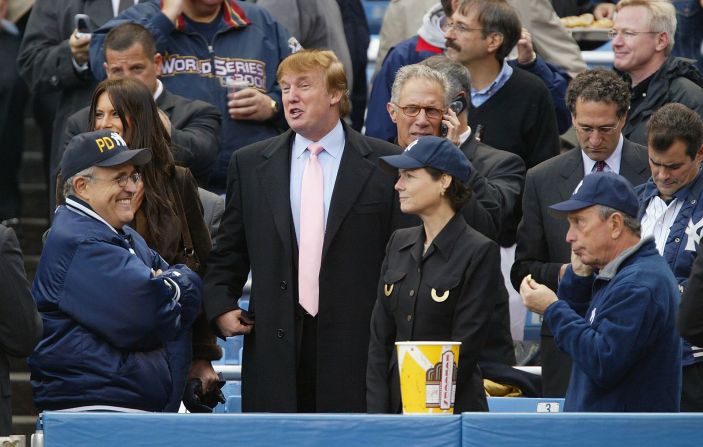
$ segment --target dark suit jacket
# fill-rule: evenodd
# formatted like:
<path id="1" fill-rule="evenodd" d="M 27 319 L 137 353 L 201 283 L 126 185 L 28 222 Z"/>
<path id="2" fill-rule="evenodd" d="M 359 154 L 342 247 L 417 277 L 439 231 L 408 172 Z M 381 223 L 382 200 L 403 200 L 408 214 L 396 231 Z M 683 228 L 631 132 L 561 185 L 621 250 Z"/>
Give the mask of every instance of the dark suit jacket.
<path id="1" fill-rule="evenodd" d="M 502 246 L 511 246 L 514 242 L 514 234 L 521 216 L 521 197 L 524 186 L 526 170 L 525 164 L 521 157 L 512 153 L 494 148 L 478 141 L 473 136 L 462 144 L 460 148 L 471 162 L 474 168 L 471 173 L 468 183 L 472 188 L 479 203 L 491 216 L 499 232 L 498 241 Z"/>
<path id="2" fill-rule="evenodd" d="M 12 229 L 0 225 L 0 293 L 0 436 L 9 435 L 11 431 L 11 405 L 10 400 L 11 392 L 10 388 L 8 355 L 19 357 L 29 356 L 42 335 L 42 322 L 35 303 L 30 293 L 29 285 L 27 281 L 21 252 L 18 241 Z"/>
<path id="3" fill-rule="evenodd" d="M 548 206 L 568 199 L 583 178 L 583 162 L 580 148 L 574 148 L 568 152 L 541 163 L 528 171 L 523 199 L 523 216 L 518 228 L 515 262 L 511 271 L 511 281 L 517 291 L 524 276 L 531 274 L 536 281 L 556 291 L 558 283 L 558 276 L 561 265 L 570 262 L 571 250 L 565 239 L 569 224 L 566 219 L 552 216 L 547 210 Z M 650 175 L 647 151 L 645 147 L 624 139 L 620 173 L 635 186 L 646 182 Z"/>
<path id="4" fill-rule="evenodd" d="M 244 337 L 243 384 L 243 411 L 293 412 L 297 410 L 296 385 L 297 358 L 302 334 L 297 292 L 297 245 L 291 217 L 289 184 L 291 146 L 295 132 L 291 131 L 235 151 L 229 166 L 226 208 L 212 253 L 209 258 L 204 290 L 206 312 L 211 322 L 221 314 L 235 309 L 250 268 L 253 280 L 248 311 L 256 320 L 252 333 Z M 327 221 L 319 279 L 320 299 L 317 320 L 317 412 L 365 412 L 365 384 L 370 318 L 376 297 L 376 289 L 386 244 L 396 223 L 398 205 L 394 188 L 395 178 L 378 168 L 377 157 L 399 153 L 400 149 L 389 143 L 363 136 L 345 125 L 346 142 L 332 197 Z"/>
<path id="5" fill-rule="evenodd" d="M 59 150 L 64 134 L 67 118 L 90 102 L 92 91 L 97 84 L 90 70 L 78 73 L 74 68 L 68 40 L 75 29 L 74 16 L 78 13 L 89 15 L 91 29 L 97 29 L 114 16 L 111 0 L 52 0 L 36 2 L 30 14 L 17 61 L 19 71 L 33 93 L 41 95 L 50 92 L 59 92 L 58 106 L 53 124 L 50 160 L 50 197 L 53 203 L 53 191 L 55 191 L 55 178 L 60 160 Z"/>
<path id="6" fill-rule="evenodd" d="M 460 147 L 474 167 L 467 182 L 474 192 L 474 196 L 479 205 L 489 213 L 500 235 L 513 232 L 510 238 L 514 240 L 514 234 L 520 215 L 520 201 L 525 179 L 525 164 L 521 157 L 512 153 L 496 149 L 470 137 Z M 487 361 L 513 366 L 516 362 L 510 328 L 509 298 L 503 283 L 493 293 L 493 301 L 494 305 L 490 320 L 488 333 L 480 360 L 482 364 Z"/>
<path id="7" fill-rule="evenodd" d="M 161 94 L 156 101 L 157 106 L 167 114 L 171 122 L 172 128 L 172 139 L 174 156 L 176 163 L 189 168 L 200 185 L 206 184 L 213 164 L 216 158 L 219 146 L 217 140 L 221 119 L 219 111 L 212 105 L 200 100 L 191 100 L 172 93 L 164 88 Z M 85 107 L 69 117 L 66 126 L 64 137 L 58 152 L 59 160 L 71 138 L 76 135 L 88 131 L 89 115 L 89 107 Z"/>
<path id="8" fill-rule="evenodd" d="M 517 291 L 524 276 L 530 273 L 536 281 L 556 291 L 558 284 L 558 274 L 562 265 L 570 262 L 571 256 L 570 246 L 565 239 L 568 228 L 567 219 L 553 216 L 547 210 L 547 206 L 568 199 L 583 177 L 583 161 L 580 148 L 574 148 L 568 152 L 543 162 L 528 170 L 523 200 L 523 217 L 518 227 L 515 260 L 511 270 L 511 282 Z M 569 357 L 557 348 L 547 325 L 542 323 L 541 334 L 541 351 L 543 392 L 545 397 L 564 396 L 569 380 L 571 362 Z M 630 181 L 634 186 L 646 182 L 650 175 L 647 151 L 644 147 L 625 139 L 621 159 L 620 174 Z"/>

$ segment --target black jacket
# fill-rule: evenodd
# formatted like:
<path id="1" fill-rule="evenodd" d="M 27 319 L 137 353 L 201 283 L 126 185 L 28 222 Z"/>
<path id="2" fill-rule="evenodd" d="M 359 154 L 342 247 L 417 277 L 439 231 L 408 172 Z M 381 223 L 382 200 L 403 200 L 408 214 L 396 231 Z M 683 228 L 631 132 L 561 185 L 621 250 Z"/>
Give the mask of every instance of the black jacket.
<path id="1" fill-rule="evenodd" d="M 465 223 L 461 215 L 456 214 L 436 237 L 423 257 L 424 231 L 423 226 L 398 230 L 392 235 L 387 247 L 378 288 L 378 295 L 371 321 L 371 334 L 367 372 L 367 411 L 374 413 L 398 413 L 401 409 L 399 378 L 394 341 L 462 341 L 459 359 L 456 389 L 455 414 L 465 411 L 487 411 L 487 406 L 481 372 L 477 363 L 486 338 L 488 325 L 493 306 L 491 295 L 504 283 L 500 271 L 500 255 L 498 246 Z M 434 297 L 449 294 L 443 301 Z"/>
<path id="2" fill-rule="evenodd" d="M 635 108 L 629 111 L 627 122 L 623 129 L 624 136 L 637 144 L 647 145 L 646 134 L 646 125 L 651 115 L 662 106 L 669 103 L 680 103 L 693 110 L 703 117 L 703 77 L 690 60 L 677 57 L 669 57 L 659 70 L 654 74 L 648 87 L 645 99 Z"/>
<path id="3" fill-rule="evenodd" d="M 8 355 L 22 357 L 29 355 L 42 335 L 42 322 L 38 313 L 36 305 L 31 295 L 26 277 L 19 243 L 12 229 L 0 225 L 0 288 L 0 436 L 9 435 L 11 431 L 11 418 L 9 366 Z"/>

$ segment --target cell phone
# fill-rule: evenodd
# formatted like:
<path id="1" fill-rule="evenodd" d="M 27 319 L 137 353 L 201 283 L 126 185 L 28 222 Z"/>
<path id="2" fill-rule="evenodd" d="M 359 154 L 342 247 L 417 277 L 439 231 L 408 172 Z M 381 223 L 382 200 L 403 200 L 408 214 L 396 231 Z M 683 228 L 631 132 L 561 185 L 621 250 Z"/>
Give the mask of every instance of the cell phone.
<path id="1" fill-rule="evenodd" d="M 76 14 L 74 17 L 74 23 L 76 31 L 76 37 L 81 38 L 85 35 L 91 35 L 90 24 L 89 26 L 90 21 L 90 17 L 86 14 Z"/>
<path id="2" fill-rule="evenodd" d="M 465 96 L 461 95 L 455 97 L 448 107 L 451 109 L 458 115 L 467 107 L 467 100 Z"/>
<path id="3" fill-rule="evenodd" d="M 440 135 L 438 136 L 445 137 L 446 137 L 448 133 L 448 128 L 443 122 L 440 127 Z"/>

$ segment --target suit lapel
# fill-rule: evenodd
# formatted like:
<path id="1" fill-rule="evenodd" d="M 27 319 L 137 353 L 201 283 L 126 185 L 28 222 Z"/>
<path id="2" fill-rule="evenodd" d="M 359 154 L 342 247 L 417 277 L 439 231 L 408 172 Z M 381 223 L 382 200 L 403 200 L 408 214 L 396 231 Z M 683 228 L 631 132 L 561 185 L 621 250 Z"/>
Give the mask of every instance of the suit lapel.
<path id="1" fill-rule="evenodd" d="M 162 110 L 170 117 L 173 109 L 175 105 L 174 96 L 164 88 L 156 101 L 157 106 Z"/>
<path id="2" fill-rule="evenodd" d="M 263 149 L 262 153 L 263 161 L 256 167 L 260 185 L 270 206 L 276 228 L 288 256 L 292 256 L 291 220 L 290 201 L 290 155 L 293 132 L 290 130 L 273 139 L 270 145 Z"/>
<path id="3" fill-rule="evenodd" d="M 571 197 L 576 187 L 583 178 L 583 162 L 580 148 L 577 147 L 572 149 L 565 158 L 563 167 L 559 170 L 562 178 L 562 182 L 559 190 L 559 194 L 562 200 L 566 200 Z"/>
<path id="4" fill-rule="evenodd" d="M 642 152 L 637 150 L 636 145 L 625 138 L 623 145 L 620 174 L 633 184 L 635 186 L 645 182 L 649 177 L 649 161 L 643 156 Z"/>
<path id="5" fill-rule="evenodd" d="M 344 219 L 349 212 L 365 185 L 374 168 L 374 164 L 365 158 L 373 151 L 363 138 L 344 124 L 345 136 L 345 145 L 331 200 L 325 233 L 322 256 L 323 261 L 331 243 L 339 229 Z"/>

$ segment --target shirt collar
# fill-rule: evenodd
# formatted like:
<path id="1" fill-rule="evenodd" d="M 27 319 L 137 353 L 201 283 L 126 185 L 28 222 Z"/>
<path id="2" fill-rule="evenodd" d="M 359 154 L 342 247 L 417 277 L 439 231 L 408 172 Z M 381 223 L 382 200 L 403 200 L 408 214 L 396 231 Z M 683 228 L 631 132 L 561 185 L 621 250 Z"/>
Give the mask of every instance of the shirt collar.
<path id="1" fill-rule="evenodd" d="M 467 127 L 467 130 L 463 133 L 459 135 L 459 146 L 463 145 L 468 139 L 471 134 L 472 129 L 469 127 Z"/>
<path id="2" fill-rule="evenodd" d="M 613 278 L 623 263 L 644 245 L 650 243 L 654 243 L 654 239 L 652 236 L 648 236 L 643 238 L 635 245 L 624 250 L 606 265 L 601 270 L 598 274 L 598 278 L 609 280 Z"/>
<path id="3" fill-rule="evenodd" d="M 163 85 L 159 79 L 157 79 L 156 82 L 157 82 L 157 86 L 156 90 L 153 95 L 154 102 L 155 100 L 156 102 L 161 94 L 162 94 L 163 90 Z"/>
<path id="4" fill-rule="evenodd" d="M 344 130 L 340 120 L 338 121 L 334 128 L 316 143 L 320 144 L 323 147 L 325 152 L 335 158 L 340 158 L 343 152 L 345 140 Z M 306 138 L 301 135 L 296 133 L 293 144 L 293 148 L 292 157 L 295 159 L 300 158 L 307 148 L 307 147 L 314 142 Z"/>
<path id="5" fill-rule="evenodd" d="M 435 250 L 446 260 L 450 259 L 453 250 L 456 245 L 456 240 L 459 235 L 462 234 L 463 228 L 467 225 L 461 212 L 454 215 L 434 239 L 424 254 L 424 257 L 433 254 Z M 408 246 L 412 246 L 411 252 L 416 261 L 418 261 L 423 258 L 424 245 L 425 239 L 425 233 L 420 225 L 415 241 L 410 241 L 404 246 L 399 248 L 402 249 Z"/>
<path id="6" fill-rule="evenodd" d="M 513 72 L 513 69 L 504 58 L 503 63 L 501 70 L 498 74 L 494 81 L 488 86 L 484 89 L 480 90 L 471 89 L 471 93 L 481 95 L 490 94 L 494 93 L 505 85 L 509 79 Z"/>
<path id="7" fill-rule="evenodd" d="M 622 151 L 624 143 L 624 138 L 622 134 L 620 134 L 619 140 L 614 152 L 604 161 L 612 171 L 619 174 L 622 156 Z M 583 150 L 581 150 L 584 168 L 584 176 L 592 173 L 595 165 L 596 161 L 589 158 Z"/>
<path id="8" fill-rule="evenodd" d="M 119 234 L 119 232 L 92 209 L 88 203 L 70 194 L 65 200 L 66 206 L 69 209 L 80 214 L 90 217 L 101 222 L 117 234 Z"/>

